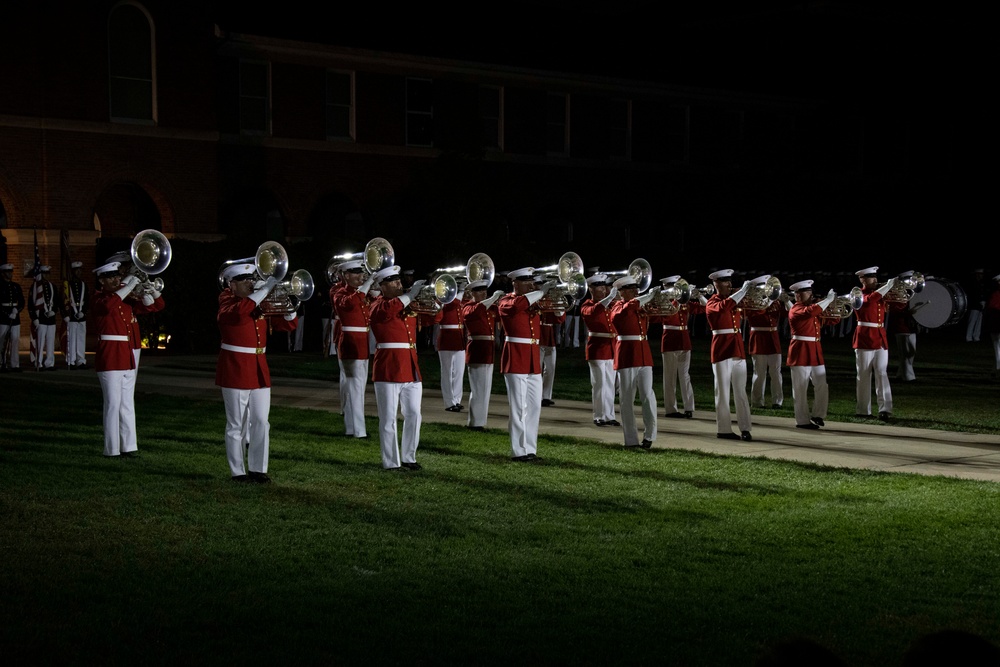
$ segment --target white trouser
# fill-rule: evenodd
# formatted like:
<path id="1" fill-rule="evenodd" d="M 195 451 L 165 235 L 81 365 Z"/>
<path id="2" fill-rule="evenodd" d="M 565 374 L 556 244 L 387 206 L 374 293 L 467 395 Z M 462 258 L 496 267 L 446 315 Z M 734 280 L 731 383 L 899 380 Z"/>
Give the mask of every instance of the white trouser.
<path id="1" fill-rule="evenodd" d="M 552 396 L 556 366 L 557 347 L 540 346 L 540 357 L 542 369 L 542 393 L 541 398 L 551 400 Z"/>
<path id="2" fill-rule="evenodd" d="M 415 456 L 420 439 L 422 382 L 374 382 L 374 387 L 378 411 L 381 455 L 383 469 L 399 468 L 402 463 L 416 463 Z M 403 423 L 402 442 L 397 441 L 397 413 L 402 413 Z"/>
<path id="3" fill-rule="evenodd" d="M 657 430 L 657 406 L 652 382 L 653 372 L 651 366 L 644 366 L 618 369 L 622 423 L 625 446 L 634 446 L 639 444 L 638 431 L 634 408 L 635 397 L 638 392 L 641 404 L 644 431 L 643 440 L 655 442 Z"/>
<path id="4" fill-rule="evenodd" d="M 895 337 L 900 356 L 899 365 L 896 378 L 905 381 L 911 381 L 916 379 L 913 364 L 915 356 L 916 346 L 916 333 L 909 333 L 907 334 L 896 334 Z"/>
<path id="5" fill-rule="evenodd" d="M 222 387 L 226 416 L 225 442 L 227 457 L 232 476 L 242 475 L 248 472 L 267 473 L 269 456 L 269 430 L 270 388 L 251 389 L 253 390 L 228 388 Z M 244 459 L 244 446 L 249 443 L 246 463 Z"/>
<path id="6" fill-rule="evenodd" d="M 872 375 L 874 375 L 878 412 L 892 413 L 892 398 L 888 375 L 888 351 L 884 349 L 869 350 L 861 349 L 856 349 L 857 382 L 856 393 L 856 414 L 866 415 L 871 414 L 871 397 Z"/>
<path id="7" fill-rule="evenodd" d="M 343 360 L 338 357 L 339 383 L 338 385 L 339 389 L 338 394 L 340 410 L 339 415 L 345 415 L 346 393 L 346 377 Z"/>
<path id="8" fill-rule="evenodd" d="M 809 424 L 812 417 L 825 419 L 827 415 L 829 396 L 829 390 L 825 365 L 818 366 L 789 366 L 791 376 L 795 418 L 797 425 Z M 807 394 L 808 387 L 811 381 L 814 389 L 814 402 L 810 411 Z"/>
<path id="9" fill-rule="evenodd" d="M 37 328 L 36 367 L 42 367 L 49 368 L 54 366 L 54 349 L 55 325 L 39 324 Z"/>
<path id="10" fill-rule="evenodd" d="M 85 349 L 86 345 L 86 321 L 69 321 L 67 325 L 67 348 L 65 356 L 68 366 L 82 365 L 86 363 Z"/>
<path id="11" fill-rule="evenodd" d="M 462 403 L 464 390 L 463 384 L 465 369 L 465 350 L 439 350 L 438 354 L 441 370 L 441 386 L 443 403 L 446 408 Z"/>
<path id="12" fill-rule="evenodd" d="M 598 420 L 609 421 L 615 419 L 615 392 L 617 376 L 614 370 L 612 358 L 604 360 L 588 360 L 592 388 L 593 419 Z"/>
<path id="13" fill-rule="evenodd" d="M 467 366 L 470 389 L 468 418 L 467 426 L 485 427 L 487 419 L 492 387 L 494 364 L 469 364 Z"/>
<path id="14" fill-rule="evenodd" d="M 967 311 L 968 315 L 968 320 L 966 334 L 966 342 L 980 341 L 982 318 L 983 310 L 970 309 Z"/>
<path id="15" fill-rule="evenodd" d="M 580 329 L 580 317 L 567 315 L 563 330 L 563 347 L 569 347 L 578 348 L 580 344 L 579 327 Z"/>
<path id="16" fill-rule="evenodd" d="M 508 428 L 511 438 L 511 449 L 513 458 L 529 454 L 537 454 L 538 431 L 541 409 L 542 378 L 540 374 L 516 374 L 508 373 L 504 375 L 510 409 L 510 415 Z"/>
<path id="17" fill-rule="evenodd" d="M 0 324 L 0 352 L 9 337 L 9 357 L 7 361 L 8 368 L 18 368 L 19 366 L 20 325 L 9 326 Z"/>
<path id="18" fill-rule="evenodd" d="M 341 379 L 340 391 L 343 408 L 345 431 L 346 436 L 363 437 L 367 435 L 364 409 L 369 363 L 369 359 L 339 359 L 340 365 L 343 372 Z"/>
<path id="19" fill-rule="evenodd" d="M 991 335 L 993 345 L 995 360 L 995 370 L 1000 370 L 1000 334 L 995 333 Z"/>
<path id="20" fill-rule="evenodd" d="M 679 382 L 684 412 L 693 412 L 695 408 L 694 394 L 690 374 L 691 350 L 686 350 L 661 352 L 663 367 L 663 392 L 666 415 L 678 412 L 676 397 L 677 387 Z"/>
<path id="21" fill-rule="evenodd" d="M 758 407 L 769 407 L 773 405 L 783 405 L 783 392 L 781 370 L 781 353 L 764 355 L 753 355 L 753 371 L 751 395 L 751 405 Z M 765 404 L 764 395 L 768 377 L 770 377 L 771 385 L 771 404 Z"/>
<path id="22" fill-rule="evenodd" d="M 97 373 L 103 397 L 104 456 L 117 456 L 123 453 L 132 452 L 137 450 L 134 402 L 134 393 L 136 378 L 136 370 L 104 371 Z"/>
<path id="23" fill-rule="evenodd" d="M 735 406 L 739 431 L 751 431 L 751 417 L 746 389 L 747 373 L 746 359 L 741 358 L 730 358 L 713 364 L 717 433 L 731 433 L 730 392 L 732 392 L 733 400 Z"/>

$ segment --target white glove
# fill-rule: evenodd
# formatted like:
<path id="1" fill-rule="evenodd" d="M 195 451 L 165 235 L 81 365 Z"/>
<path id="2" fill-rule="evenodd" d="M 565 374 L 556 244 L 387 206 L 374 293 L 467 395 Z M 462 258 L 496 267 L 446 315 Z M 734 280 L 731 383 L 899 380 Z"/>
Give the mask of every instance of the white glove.
<path id="1" fill-rule="evenodd" d="M 405 294 L 411 302 L 416 299 L 422 287 L 426 284 L 426 280 L 419 280 L 415 282 Z"/>
<path id="2" fill-rule="evenodd" d="M 876 290 L 880 295 L 884 296 L 896 285 L 897 279 L 896 277 L 891 277 L 880 289 Z"/>
<path id="3" fill-rule="evenodd" d="M 39 323 L 38 319 L 33 319 L 32 322 L 32 326 L 36 327 L 37 328 Z"/>
<path id="4" fill-rule="evenodd" d="M 612 287 L 609 292 L 608 296 L 601 300 L 600 304 L 606 308 L 613 302 L 618 295 L 618 290 L 616 287 Z"/>
<path id="5" fill-rule="evenodd" d="M 46 310 L 45 313 L 46 317 L 52 317 L 55 315 L 55 311 L 50 310 Z"/>
<path id="6" fill-rule="evenodd" d="M 10 319 L 14 319 L 18 317 L 18 311 L 15 307 L 10 312 Z"/>
<path id="7" fill-rule="evenodd" d="M 738 303 L 745 297 L 751 285 L 750 281 L 745 281 L 742 286 L 740 290 L 729 296 L 732 300 Z"/>
<path id="8" fill-rule="evenodd" d="M 543 294 L 547 294 L 551 289 L 555 288 L 558 284 L 558 282 L 554 280 L 550 280 L 545 282 L 541 285 L 539 289 Z"/>
<path id="9" fill-rule="evenodd" d="M 70 319 L 69 316 L 63 316 L 65 317 L 63 319 L 65 323 L 69 323 Z"/>
<path id="10" fill-rule="evenodd" d="M 286 321 L 291 321 L 296 319 L 297 315 L 297 313 L 292 312 L 294 313 L 288 313 L 283 316 Z"/>
<path id="11" fill-rule="evenodd" d="M 657 286 L 648 291 L 646 294 L 636 298 L 640 306 L 644 306 L 658 295 L 661 289 L 659 286 Z"/>
<path id="12" fill-rule="evenodd" d="M 160 298 L 161 296 L 161 292 L 156 290 L 152 290 L 151 292 L 151 296 L 152 296 L 154 300 Z"/>
<path id="13" fill-rule="evenodd" d="M 367 280 L 358 287 L 358 292 L 363 294 L 367 294 L 371 288 L 374 281 L 374 274 L 370 274 Z"/>
<path id="14" fill-rule="evenodd" d="M 130 289 L 134 289 L 134 287 L 140 283 L 140 279 L 137 276 L 130 274 L 123 280 L 122 284 L 123 286 L 128 285 Z"/>
<path id="15" fill-rule="evenodd" d="M 253 288 L 255 291 L 260 289 L 264 287 L 267 281 L 263 280 L 259 280 L 254 282 Z"/>
<path id="16" fill-rule="evenodd" d="M 265 299 L 273 287 L 278 283 L 277 279 L 271 276 L 264 281 L 262 286 L 254 291 L 249 297 L 252 300 L 258 305 Z"/>
<path id="17" fill-rule="evenodd" d="M 496 290 L 489 298 L 483 300 L 481 303 L 484 307 L 488 309 L 491 307 L 503 296 L 504 292 L 500 290 Z"/>
<path id="18" fill-rule="evenodd" d="M 154 303 L 154 299 L 151 294 L 144 294 L 142 297 L 142 302 L 146 307 L 150 306 Z"/>
<path id="19" fill-rule="evenodd" d="M 834 289 L 830 289 L 827 295 L 827 298 L 834 299 L 837 297 L 836 291 Z"/>
<path id="20" fill-rule="evenodd" d="M 116 291 L 117 296 L 123 300 L 133 291 L 135 286 L 140 282 L 137 276 L 129 275 L 124 280 L 120 289 Z"/>

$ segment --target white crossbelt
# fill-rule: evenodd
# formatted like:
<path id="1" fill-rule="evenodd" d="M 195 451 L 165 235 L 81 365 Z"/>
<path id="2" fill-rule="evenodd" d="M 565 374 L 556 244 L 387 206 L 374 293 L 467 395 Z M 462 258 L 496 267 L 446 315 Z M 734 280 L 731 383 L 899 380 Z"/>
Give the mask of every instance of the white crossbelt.
<path id="1" fill-rule="evenodd" d="M 717 330 L 712 330 L 712 335 L 734 334 L 738 333 L 736 329 L 721 329 Z"/>
<path id="2" fill-rule="evenodd" d="M 802 336 L 794 335 L 790 338 L 793 340 L 813 342 L 819 342 L 821 338 L 817 337 Z"/>
<path id="3" fill-rule="evenodd" d="M 539 345 L 539 340 L 534 338 L 512 337 L 508 336 L 506 339 L 507 342 L 518 344 Z"/>
<path id="4" fill-rule="evenodd" d="M 491 341 L 495 340 L 495 336 L 491 335 L 472 335 L 468 338 L 473 341 Z"/>
<path id="5" fill-rule="evenodd" d="M 463 325 L 457 324 L 443 324 L 439 325 L 441 329 L 461 329 Z"/>
<path id="6" fill-rule="evenodd" d="M 751 331 L 756 332 L 773 332 L 777 331 L 777 327 L 751 327 Z"/>
<path id="7" fill-rule="evenodd" d="M 616 337 L 618 341 L 622 342 L 641 341 L 646 340 L 646 335 L 620 335 Z"/>
<path id="8" fill-rule="evenodd" d="M 555 326 L 551 323 L 546 323 L 542 322 L 541 325 L 541 326 L 545 326 L 550 327 Z"/>
<path id="9" fill-rule="evenodd" d="M 130 338 L 125 335 L 104 335 L 100 335 L 100 340 L 111 341 L 125 342 L 129 342 Z"/>
<path id="10" fill-rule="evenodd" d="M 672 325 L 663 325 L 662 328 L 668 330 L 677 330 L 682 331 L 687 329 L 688 328 L 684 326 Z"/>
<path id="11" fill-rule="evenodd" d="M 13 307 L 16 305 L 13 303 L 2 303 L 1 305 L 0 303 L 0 307 Z"/>
<path id="12" fill-rule="evenodd" d="M 607 332 L 588 332 L 588 337 L 605 338 L 615 338 L 615 334 Z"/>
<path id="13" fill-rule="evenodd" d="M 377 343 L 377 349 L 410 349 L 415 348 L 415 343 L 401 343 L 387 342 L 385 343 Z"/>
<path id="14" fill-rule="evenodd" d="M 265 353 L 267 347 L 258 348 L 238 346 L 222 343 L 221 345 L 221 349 L 232 352 L 239 353 L 260 355 Z"/>
<path id="15" fill-rule="evenodd" d="M 858 326 L 878 328 L 882 328 L 883 325 L 879 323 L 859 321 Z"/>
<path id="16" fill-rule="evenodd" d="M 366 333 L 369 331 L 369 327 L 344 326 L 342 325 L 341 330 L 347 332 L 351 332 Z"/>

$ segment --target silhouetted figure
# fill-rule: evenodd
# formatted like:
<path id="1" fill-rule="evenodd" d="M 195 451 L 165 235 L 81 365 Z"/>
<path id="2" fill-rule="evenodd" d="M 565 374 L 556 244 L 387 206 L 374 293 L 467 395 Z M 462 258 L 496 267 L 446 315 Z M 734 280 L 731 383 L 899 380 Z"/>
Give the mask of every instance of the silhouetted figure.
<path id="1" fill-rule="evenodd" d="M 902 667 L 936 667 L 946 665 L 950 667 L 997 667 L 1000 663 L 1000 648 L 979 635 L 959 630 L 945 630 L 921 636 L 912 643 L 903 656 Z"/>

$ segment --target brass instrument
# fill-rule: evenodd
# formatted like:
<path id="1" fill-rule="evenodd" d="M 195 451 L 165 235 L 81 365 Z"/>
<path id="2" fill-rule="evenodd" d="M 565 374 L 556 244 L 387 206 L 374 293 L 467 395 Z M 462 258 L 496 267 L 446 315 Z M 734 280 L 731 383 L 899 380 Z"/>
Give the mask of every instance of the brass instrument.
<path id="1" fill-rule="evenodd" d="M 481 280 L 486 281 L 488 287 L 492 284 L 495 274 L 495 266 L 493 260 L 485 253 L 480 252 L 471 256 L 467 263 L 465 271 L 466 278 L 469 283 Z"/>
<path id="2" fill-rule="evenodd" d="M 133 240 L 130 249 L 130 255 L 132 263 L 127 274 L 136 276 L 140 282 L 133 290 L 132 295 L 138 297 L 154 291 L 162 292 L 164 288 L 164 281 L 158 277 L 150 281 L 150 276 L 158 274 L 165 270 L 169 264 L 172 257 L 171 244 L 165 235 L 155 229 L 147 229 L 137 234 Z"/>
<path id="3" fill-rule="evenodd" d="M 385 239 L 380 237 L 375 237 L 366 244 L 363 257 L 363 265 L 370 275 L 378 271 L 384 269 L 394 266 L 395 262 L 395 256 L 393 248 L 389 242 Z"/>
<path id="4" fill-rule="evenodd" d="M 443 272 L 438 274 L 434 281 L 421 287 L 416 297 L 409 305 L 410 309 L 421 314 L 436 314 L 442 307 L 455 299 L 458 293 L 458 282 L 451 273 Z"/>
<path id="5" fill-rule="evenodd" d="M 540 311 L 563 314 L 572 307 L 588 293 L 583 261 L 577 253 L 571 251 L 563 254 L 556 265 L 545 267 L 541 270 L 556 270 L 551 279 L 558 279 L 559 283 L 548 291 L 538 303 Z"/>
<path id="6" fill-rule="evenodd" d="M 895 285 L 882 297 L 885 301 L 901 303 L 908 303 L 914 294 L 920 292 L 924 287 L 925 283 L 925 279 L 922 273 L 914 271 L 910 275 L 897 277 Z"/>
<path id="7" fill-rule="evenodd" d="M 771 304 L 781 296 L 783 290 L 779 279 L 773 275 L 769 275 L 765 281 L 761 283 L 752 284 L 749 288 L 746 295 L 740 303 L 741 307 L 746 310 L 763 310 L 771 306 Z"/>
<path id="8" fill-rule="evenodd" d="M 842 319 L 849 316 L 863 305 L 863 293 L 859 287 L 855 287 L 847 294 L 837 296 L 823 312 L 821 316 L 827 318 Z"/>
<path id="9" fill-rule="evenodd" d="M 224 275 L 226 269 L 236 264 L 253 264 L 255 268 L 255 279 L 261 280 L 273 277 L 278 282 L 259 305 L 265 315 L 289 314 L 295 312 L 300 302 L 310 299 L 314 292 L 314 282 L 310 273 L 303 268 L 294 272 L 289 280 L 283 281 L 288 269 L 288 256 L 282 245 L 275 241 L 267 241 L 259 246 L 254 257 L 228 261 L 223 263 L 218 272 L 218 281 L 220 289 L 224 289 L 229 285 Z"/>
<path id="10" fill-rule="evenodd" d="M 669 316 L 676 314 L 682 306 L 688 303 L 692 298 L 696 298 L 696 288 L 692 287 L 687 281 L 681 278 L 671 285 L 663 288 L 646 306 L 647 312 L 652 315 Z"/>

